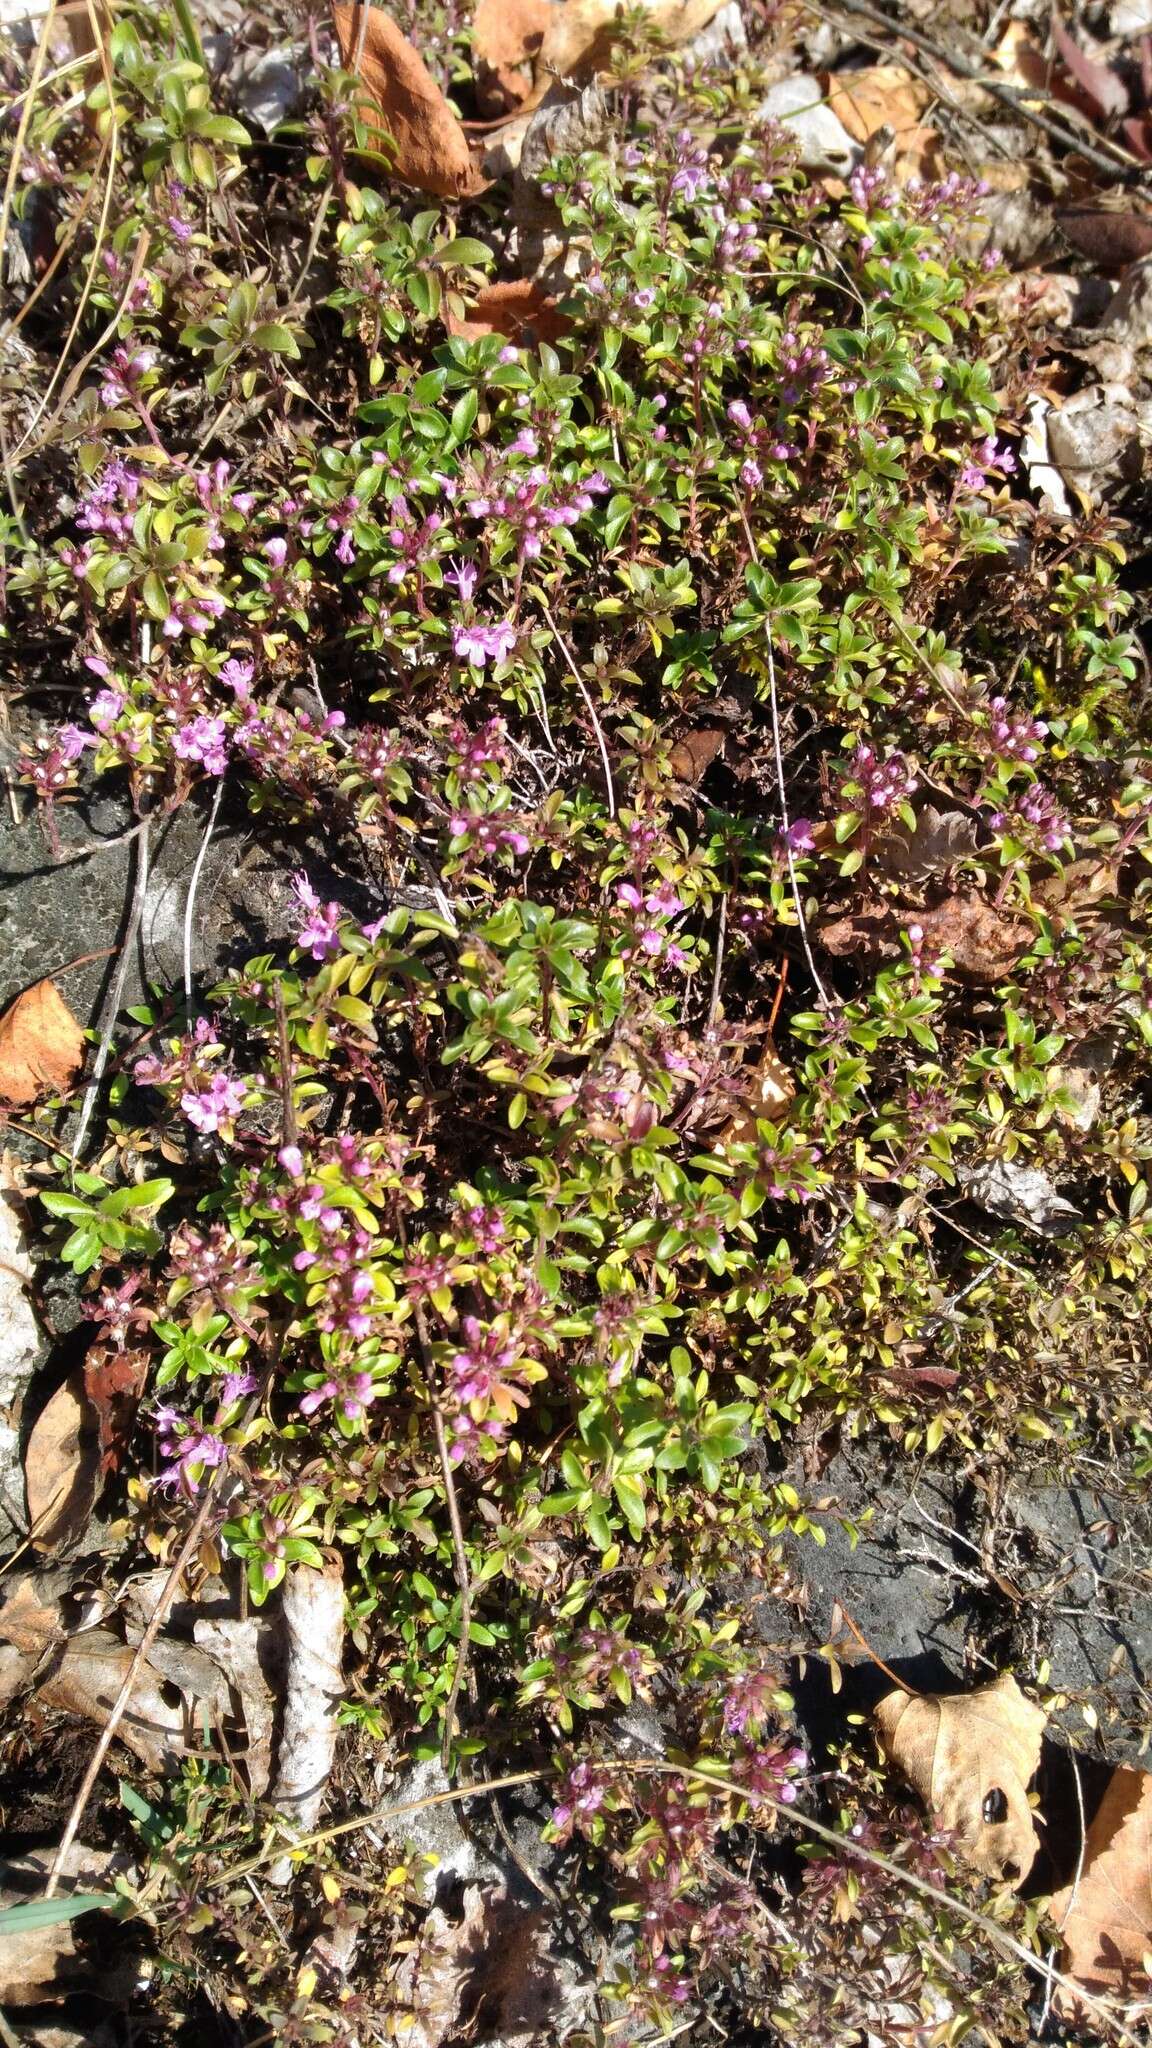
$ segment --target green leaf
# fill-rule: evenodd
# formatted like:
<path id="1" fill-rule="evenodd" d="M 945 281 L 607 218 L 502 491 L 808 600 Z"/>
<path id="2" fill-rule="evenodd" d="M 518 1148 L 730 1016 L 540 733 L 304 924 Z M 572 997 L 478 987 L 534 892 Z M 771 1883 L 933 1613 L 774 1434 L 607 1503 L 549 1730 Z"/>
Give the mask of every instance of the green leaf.
<path id="1" fill-rule="evenodd" d="M 483 242 L 473 237 L 458 237 L 437 253 L 436 261 L 445 266 L 474 267 L 491 268 L 494 260 L 492 250 Z"/>
<path id="2" fill-rule="evenodd" d="M 0 1938 L 28 1933 L 68 1922 L 88 1912 L 100 1910 L 123 1910 L 126 1902 L 116 1893 L 78 1893 L 65 1898 L 37 1899 L 24 1902 L 0 1911 Z"/>
<path id="3" fill-rule="evenodd" d="M 262 324 L 255 329 L 249 338 L 252 347 L 275 354 L 284 354 L 294 359 L 298 358 L 300 353 L 297 339 L 292 330 L 284 324 L 276 321 L 271 321 Z"/>

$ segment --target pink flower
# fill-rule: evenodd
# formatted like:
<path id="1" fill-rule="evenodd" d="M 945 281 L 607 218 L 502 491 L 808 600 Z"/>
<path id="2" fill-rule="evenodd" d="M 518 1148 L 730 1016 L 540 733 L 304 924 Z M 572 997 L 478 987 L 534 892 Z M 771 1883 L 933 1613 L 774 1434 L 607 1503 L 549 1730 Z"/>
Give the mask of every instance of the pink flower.
<path id="1" fill-rule="evenodd" d="M 517 634 L 515 627 L 509 620 L 488 625 L 478 623 L 470 626 L 458 625 L 453 628 L 453 646 L 456 657 L 482 669 L 490 658 L 496 666 L 505 661 L 516 644 Z"/>
<path id="2" fill-rule="evenodd" d="M 209 773 L 221 775 L 226 771 L 228 761 L 225 723 L 223 719 L 201 714 L 177 730 L 173 738 L 173 749 L 180 758 L 201 763 Z"/>
<path id="3" fill-rule="evenodd" d="M 244 1107 L 246 1096 L 245 1083 L 224 1073 L 216 1073 L 204 1087 L 196 1091 L 186 1090 L 181 1094 L 180 1105 L 186 1116 L 202 1133 L 209 1134 L 225 1128 Z"/>
<path id="4" fill-rule="evenodd" d="M 303 872 L 293 878 L 293 887 L 301 908 L 307 915 L 296 935 L 296 943 L 300 948 L 309 952 L 314 961 L 321 962 L 338 954 L 341 950 L 338 927 L 343 914 L 341 906 L 332 900 L 323 905 Z"/>

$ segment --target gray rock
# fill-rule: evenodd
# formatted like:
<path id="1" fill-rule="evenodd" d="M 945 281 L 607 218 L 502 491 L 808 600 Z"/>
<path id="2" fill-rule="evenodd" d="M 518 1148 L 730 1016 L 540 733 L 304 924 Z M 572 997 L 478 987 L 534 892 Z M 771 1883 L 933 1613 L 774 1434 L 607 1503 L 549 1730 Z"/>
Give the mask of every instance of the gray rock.
<path id="1" fill-rule="evenodd" d="M 861 160 L 863 153 L 836 115 L 823 99 L 819 82 L 813 77 L 802 74 L 779 81 L 771 87 L 756 112 L 755 121 L 771 120 L 784 125 L 799 147 L 801 165 L 808 170 L 846 174 Z"/>
<path id="2" fill-rule="evenodd" d="M 959 1167 L 958 1178 L 968 1196 L 991 1214 L 1009 1221 L 1022 1223 L 1043 1235 L 1057 1236 L 1067 1234 L 1082 1218 L 1082 1212 L 1060 1195 L 1047 1175 L 1040 1169 L 1021 1165 L 1011 1160 L 991 1160 L 975 1168 Z"/>

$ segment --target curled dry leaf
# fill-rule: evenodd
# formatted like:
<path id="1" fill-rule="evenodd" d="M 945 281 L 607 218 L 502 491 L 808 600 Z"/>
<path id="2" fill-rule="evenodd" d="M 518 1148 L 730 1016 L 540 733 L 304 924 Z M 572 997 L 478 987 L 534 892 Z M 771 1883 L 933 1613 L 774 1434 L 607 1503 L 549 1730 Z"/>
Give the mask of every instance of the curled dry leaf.
<path id="1" fill-rule="evenodd" d="M 150 1360 L 149 1353 L 141 1349 L 116 1350 L 109 1345 L 101 1343 L 92 1345 L 87 1354 L 83 1370 L 84 1391 L 95 1415 L 98 1430 L 100 1478 L 105 1478 L 118 1468 L 121 1452 L 132 1429 L 140 1397 L 146 1382 Z"/>
<path id="2" fill-rule="evenodd" d="M 1115 209 L 1103 206 L 1076 206 L 1056 210 L 1055 219 L 1060 231 L 1073 248 L 1099 266 L 1107 269 L 1123 267 L 1152 253 L 1152 216 L 1129 209 Z"/>
<path id="3" fill-rule="evenodd" d="M 38 1696 L 44 1703 L 104 1726 L 133 1662 L 134 1652 L 108 1631 L 92 1628 L 68 1640 L 62 1657 L 38 1688 Z M 117 1737 L 157 1774 L 173 1771 L 190 1748 L 202 1747 L 203 1737 L 192 1706 L 170 1696 L 177 1681 L 146 1661 L 138 1668 L 129 1705 L 117 1728 Z M 196 1697 L 189 1679 L 189 1698 Z"/>
<path id="4" fill-rule="evenodd" d="M 914 830 L 899 826 L 886 836 L 875 849 L 874 857 L 877 868 L 889 879 L 916 887 L 955 866 L 976 852 L 978 844 L 978 821 L 972 813 L 956 809 L 942 809 L 928 802 L 918 813 Z"/>
<path id="5" fill-rule="evenodd" d="M 675 776 L 688 787 L 695 788 L 723 749 L 728 736 L 726 727 L 704 726 L 692 729 L 679 738 L 670 750 L 669 764 Z"/>
<path id="6" fill-rule="evenodd" d="M 70 1090 L 80 1069 L 83 1052 L 83 1031 L 52 981 L 46 978 L 16 998 L 0 1020 L 0 1106 L 22 1109 L 48 1094 Z"/>
<path id="7" fill-rule="evenodd" d="M 992 1214 L 1012 1222 L 1019 1222 L 1046 1236 L 1066 1235 L 1082 1218 L 1082 1212 L 1060 1195 L 1050 1179 L 1042 1170 L 1005 1159 L 994 1159 L 974 1168 L 959 1167 L 958 1178 L 968 1197 Z"/>
<path id="8" fill-rule="evenodd" d="M 101 1482 L 98 1416 L 86 1393 L 83 1372 L 78 1369 L 62 1383 L 40 1414 L 29 1436 L 25 1458 L 25 1475 L 28 1523 L 34 1548 L 49 1552 L 75 1540 L 85 1529 L 97 1498 Z"/>
<path id="9" fill-rule="evenodd" d="M 333 17 L 343 64 L 360 76 L 369 102 L 380 114 L 378 143 L 400 181 L 440 197 L 465 197 L 484 189 L 485 180 L 473 160 L 463 127 L 419 54 L 383 8 L 354 4 L 334 4 Z"/>
<path id="10" fill-rule="evenodd" d="M 722 1145 L 755 1142 L 757 1121 L 777 1122 L 793 1099 L 796 1091 L 792 1075 L 778 1055 L 773 1039 L 769 1036 L 755 1065 L 748 1074 L 741 1076 L 747 1090 L 746 1098 L 724 1129 L 720 1141 Z"/>
<path id="11" fill-rule="evenodd" d="M 241 1618 L 197 1619 L 194 1624 L 195 1643 L 213 1658 L 238 1697 L 246 1733 L 246 1749 L 238 1759 L 247 1765 L 249 1788 L 254 1798 L 263 1798 L 270 1782 L 275 1709 L 272 1691 L 265 1673 L 273 1662 L 272 1623 L 255 1617 Z"/>
<path id="12" fill-rule="evenodd" d="M 44 1573 L 26 1573 L 8 1582 L 6 1596 L 0 1606 L 0 1640 L 33 1659 L 40 1657 L 46 1649 L 63 1640 L 65 1634 L 58 1596 L 67 1582 L 67 1574 L 53 1569 Z"/>
<path id="13" fill-rule="evenodd" d="M 531 65 L 532 84 L 518 103 L 521 113 L 538 105 L 556 78 L 583 80 L 611 69 L 614 46 L 623 39 L 626 9 L 622 0 L 570 0 L 537 8 L 530 0 L 516 0 L 515 8 L 503 7 L 498 0 L 491 0 L 492 11 L 504 17 L 498 26 L 491 20 L 487 6 L 480 53 L 493 73 L 503 78 Z M 656 31 L 666 47 L 679 47 L 691 41 L 715 17 L 724 0 L 641 0 L 647 26 Z"/>
<path id="14" fill-rule="evenodd" d="M 1152 1775 L 1120 1766 L 1113 1772 L 1100 1806 L 1088 1829 L 1079 1880 L 1054 1896 L 1050 1909 L 1065 1942 L 1061 1968 L 1090 1994 L 1148 1995 L 1149 1983 L 1144 1959 L 1152 1949 Z M 1071 1995 L 1061 1991 L 1054 2002 L 1067 2017 L 1076 2018 L 1080 2010 Z"/>
<path id="15" fill-rule="evenodd" d="M 1010 972 L 1030 941 L 1030 926 L 993 906 L 978 890 L 961 890 L 947 896 L 932 908 L 907 908 L 880 901 L 867 902 L 862 910 L 816 926 L 822 945 L 837 958 L 860 953 L 866 959 L 894 960 L 901 956 L 901 935 L 912 924 L 920 925 L 928 951 L 950 955 L 955 978 L 976 985 L 995 983 Z"/>
<path id="16" fill-rule="evenodd" d="M 441 2048 L 475 2033 L 475 2016 L 483 2010 L 489 2037 L 528 2048 L 528 2044 L 558 2038 L 565 1992 L 560 1972 L 547 1944 L 547 1931 L 542 1915 L 522 1909 L 509 1900 L 502 1886 L 471 1884 L 464 1887 L 461 1919 L 455 1920 L 437 1906 L 426 1917 L 417 1943 L 396 1972 L 395 1989 L 411 2016 L 403 2038 L 409 2048 Z"/>
<path id="17" fill-rule="evenodd" d="M 1039 1843 L 1026 1790 L 1038 1766 L 1047 1714 L 1024 1696 L 1013 1677 L 1005 1674 L 989 1686 L 968 1694 L 915 1696 L 898 1688 L 879 1701 L 874 1717 L 883 1750 L 943 1826 L 953 1834 L 964 1860 L 991 1878 L 1007 1877 L 1018 1886 L 1030 1870 Z"/>

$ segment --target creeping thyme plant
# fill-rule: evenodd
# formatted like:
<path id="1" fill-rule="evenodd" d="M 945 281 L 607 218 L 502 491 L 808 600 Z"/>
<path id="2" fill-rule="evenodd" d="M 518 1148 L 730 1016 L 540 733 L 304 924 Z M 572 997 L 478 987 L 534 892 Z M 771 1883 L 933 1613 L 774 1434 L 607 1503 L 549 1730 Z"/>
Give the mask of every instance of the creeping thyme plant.
<path id="1" fill-rule="evenodd" d="M 319 22 L 307 114 L 272 150 L 253 147 L 162 10 L 122 6 L 81 110 L 67 78 L 38 99 L 14 212 L 65 237 L 57 295 L 96 354 L 78 389 L 30 425 L 16 511 L 4 519 L 6 638 L 13 667 L 69 646 L 70 715 L 29 738 L 18 769 L 55 851 L 63 808 L 100 778 L 154 825 L 189 801 L 338 852 L 357 885 L 340 895 L 297 855 L 292 933 L 186 1000 L 176 988 L 135 1009 L 82 1173 L 45 1186 L 45 1228 L 82 1279 L 95 1338 L 150 1353 L 131 1514 L 153 1549 L 217 1485 L 209 1539 L 259 1607 L 293 1566 L 342 1555 L 358 1669 L 342 1715 L 355 1737 L 479 1774 L 517 1757 L 557 1767 L 549 1838 L 599 1870 L 625 1927 L 616 1992 L 665 2025 L 718 1982 L 732 2014 L 800 2039 L 819 1953 L 829 2042 L 939 2019 L 932 1915 L 885 1897 L 886 1940 L 919 1960 L 832 1996 L 858 1880 L 833 1858 L 811 1862 L 790 1933 L 723 1845 L 773 1828 L 807 1784 L 808 1760 L 749 1621 L 748 1576 L 774 1582 L 784 1535 L 821 1541 L 823 1513 L 786 1472 L 797 1430 L 873 1437 L 916 1457 L 1021 1441 L 1075 1448 L 1121 1438 L 1146 1399 L 1133 1328 L 1149 1254 L 1147 868 L 1152 789 L 1140 765 L 1142 699 L 1111 527 L 1038 513 L 1020 487 L 1021 355 L 996 308 L 1003 272 L 971 232 L 981 193 L 961 178 L 898 191 L 874 168 L 838 188 L 803 174 L 787 133 L 758 117 L 757 53 L 720 75 L 662 64 L 657 105 L 619 89 L 604 147 L 554 164 L 542 195 L 571 253 L 555 342 L 451 336 L 503 247 L 505 201 L 441 208 L 392 186 Z M 1062 1238 L 964 1205 L 967 1176 L 995 1161 L 1074 1187 L 1079 1217 Z M 616 1717 L 654 1702 L 702 1782 L 613 1769 Z M 1067 1082 L 1078 1044 L 1110 1043 L 1100 1116 L 1077 1117 Z M 968 822 L 936 870 L 916 868 L 926 806 Z M 118 139 L 104 223 L 90 137 Z M 962 1973 L 947 1985 L 949 2041 L 967 2028 Z M 948 1869 L 947 1846 L 909 1837 L 915 1868 Z M 236 255 L 255 216 L 264 254 Z"/>

